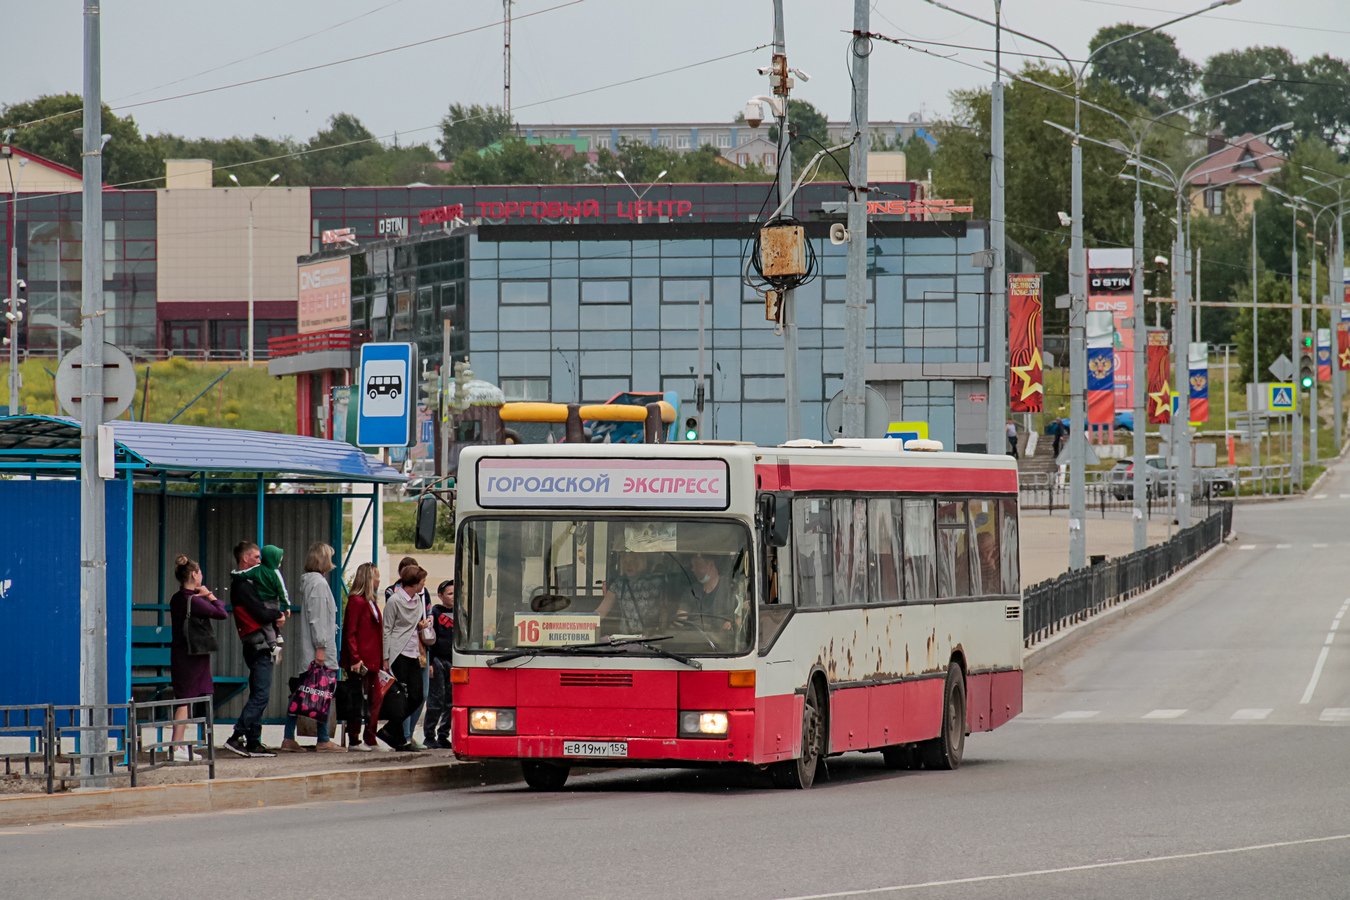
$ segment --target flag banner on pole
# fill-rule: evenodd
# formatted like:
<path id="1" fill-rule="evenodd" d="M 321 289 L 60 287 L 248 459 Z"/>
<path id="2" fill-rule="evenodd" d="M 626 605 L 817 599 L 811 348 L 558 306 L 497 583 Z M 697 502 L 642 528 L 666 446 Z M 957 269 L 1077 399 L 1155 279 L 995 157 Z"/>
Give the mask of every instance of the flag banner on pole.
<path id="1" fill-rule="evenodd" d="M 1343 371 L 1350 370 L 1350 321 L 1342 321 L 1337 323 L 1336 329 L 1337 339 L 1338 368 Z"/>
<path id="2" fill-rule="evenodd" d="M 1170 422 L 1170 372 L 1171 360 L 1169 335 L 1166 330 L 1156 330 L 1150 329 L 1147 336 L 1147 423 L 1152 424 L 1164 424 Z"/>
<path id="3" fill-rule="evenodd" d="M 1189 345 L 1188 355 L 1189 363 L 1189 383 L 1190 422 L 1195 423 L 1208 422 L 1209 411 L 1208 342 L 1194 342 Z"/>
<path id="4" fill-rule="evenodd" d="M 1106 425 L 1113 423 L 1115 408 L 1114 385 L 1114 325 L 1111 311 L 1089 311 L 1086 318 L 1087 368 L 1087 399 L 1089 424 Z"/>
<path id="5" fill-rule="evenodd" d="M 1330 336 L 1332 331 L 1328 328 L 1318 328 L 1316 336 L 1316 358 L 1317 380 L 1329 382 L 1331 378 L 1331 345 Z"/>
<path id="6" fill-rule="evenodd" d="M 1042 412 L 1044 392 L 1042 362 L 1042 331 L 1043 319 L 1042 274 L 1013 274 L 1008 276 L 1009 341 L 1010 387 L 1010 412 Z"/>
<path id="7" fill-rule="evenodd" d="M 1133 250 L 1128 248 L 1089 248 L 1087 252 L 1088 274 L 1088 312 L 1110 312 L 1115 326 L 1113 373 L 1114 405 L 1118 410 L 1133 409 L 1133 340 L 1132 321 L 1134 314 L 1133 275 Z"/>

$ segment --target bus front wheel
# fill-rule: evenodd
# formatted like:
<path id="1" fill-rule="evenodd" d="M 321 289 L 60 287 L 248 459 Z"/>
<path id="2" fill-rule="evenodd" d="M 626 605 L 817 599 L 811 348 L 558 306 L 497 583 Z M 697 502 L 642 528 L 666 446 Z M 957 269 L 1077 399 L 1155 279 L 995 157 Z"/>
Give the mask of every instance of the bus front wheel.
<path id="1" fill-rule="evenodd" d="M 791 789 L 808 789 L 813 785 L 818 767 L 825 753 L 825 725 L 824 704 L 817 685 L 812 683 L 807 690 L 803 712 L 801 755 L 795 759 L 772 763 L 769 769 L 776 787 Z"/>
<path id="2" fill-rule="evenodd" d="M 524 780 L 531 789 L 538 791 L 557 791 L 563 788 L 568 778 L 570 771 L 568 767 L 535 760 L 522 760 L 521 764 Z"/>
<path id="3" fill-rule="evenodd" d="M 966 729 L 966 696 L 963 672 L 959 664 L 954 661 L 949 665 L 944 688 L 944 702 L 941 732 L 938 737 L 924 742 L 920 745 L 925 768 L 935 770 L 954 770 L 958 768 L 962 759 Z"/>

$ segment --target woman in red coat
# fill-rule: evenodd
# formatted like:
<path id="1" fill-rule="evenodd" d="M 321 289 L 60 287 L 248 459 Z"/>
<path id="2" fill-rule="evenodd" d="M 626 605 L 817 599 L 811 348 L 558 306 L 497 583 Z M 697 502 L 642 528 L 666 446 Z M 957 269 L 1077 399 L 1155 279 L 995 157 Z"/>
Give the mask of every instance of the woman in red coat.
<path id="1" fill-rule="evenodd" d="M 363 751 L 376 750 L 376 710 L 370 709 L 369 698 L 373 695 L 377 674 L 382 664 L 383 642 L 382 614 L 377 602 L 379 583 L 379 571 L 375 565 L 367 563 L 359 566 L 351 586 L 343 618 L 343 631 L 340 664 L 353 680 L 359 679 L 363 684 L 363 693 L 366 699 L 364 717 L 359 715 L 348 721 L 346 731 L 349 749 Z M 364 742 L 360 741 L 363 717 L 364 721 Z"/>

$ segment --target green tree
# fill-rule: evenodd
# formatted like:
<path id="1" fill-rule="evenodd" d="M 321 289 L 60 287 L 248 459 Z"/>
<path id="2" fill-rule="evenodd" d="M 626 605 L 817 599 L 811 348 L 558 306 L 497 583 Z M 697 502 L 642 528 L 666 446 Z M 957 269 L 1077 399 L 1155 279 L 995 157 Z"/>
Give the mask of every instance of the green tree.
<path id="1" fill-rule="evenodd" d="M 529 145 L 522 139 L 508 138 L 499 146 L 482 153 L 468 148 L 460 153 L 449 173 L 449 182 L 459 184 L 573 184 L 584 180 L 588 158 L 584 156 L 566 156 L 556 147 L 548 145 Z"/>
<path id="2" fill-rule="evenodd" d="M 906 156 L 906 170 L 908 178 L 913 181 L 921 181 L 926 179 L 928 171 L 934 168 L 938 150 L 937 145 L 930 143 L 929 139 L 916 132 L 900 147 Z"/>
<path id="3" fill-rule="evenodd" d="M 145 138 L 157 159 L 210 159 L 213 164 L 213 184 L 218 187 L 232 187 L 227 175 L 233 174 L 245 185 L 264 184 L 275 174 L 281 174 L 280 185 L 303 186 L 309 183 L 303 157 L 296 155 L 301 146 L 289 138 L 278 139 L 257 135 L 247 138 L 238 136 L 221 139 L 203 138 L 191 139 L 171 134 L 163 133 Z"/>
<path id="4" fill-rule="evenodd" d="M 1232 336 L 1241 368 L 1240 383 L 1273 380 L 1268 368 L 1281 354 L 1288 356 L 1291 351 L 1291 311 L 1286 308 L 1258 308 L 1256 329 L 1259 358 L 1254 371 L 1252 364 L 1252 318 L 1250 309 L 1243 309 L 1235 319 Z M 1291 296 L 1291 285 L 1287 278 L 1269 270 L 1260 272 L 1257 282 L 1258 302 L 1289 304 Z M 1251 283 L 1249 274 L 1246 279 L 1232 285 L 1230 298 L 1245 303 L 1251 301 Z"/>
<path id="5" fill-rule="evenodd" d="M 45 95 L 33 100 L 5 106 L 0 112 L 0 129 L 15 128 L 13 143 L 18 147 L 76 170 L 82 171 L 82 137 L 73 132 L 82 125 L 83 100 L 79 94 L 68 93 L 59 95 Z M 163 165 L 159 157 L 147 146 L 133 117 L 119 117 L 105 104 L 102 108 L 102 131 L 111 137 L 103 149 L 103 180 L 107 184 L 138 188 L 162 187 Z"/>
<path id="6" fill-rule="evenodd" d="M 1228 90 L 1265 75 L 1275 75 L 1276 81 L 1253 85 L 1214 102 L 1209 107 L 1217 124 L 1229 135 L 1239 136 L 1245 133 L 1260 133 L 1292 119 L 1296 130 L 1275 135 L 1271 141 L 1287 151 L 1298 135 L 1310 131 L 1312 118 L 1308 110 L 1301 108 L 1303 69 L 1288 50 L 1282 47 L 1250 47 L 1218 54 L 1207 60 L 1201 82 L 1201 92 L 1207 96 Z"/>
<path id="7" fill-rule="evenodd" d="M 487 147 L 511 133 L 514 127 L 512 117 L 500 107 L 474 104 L 467 106 L 456 103 L 450 105 L 447 114 L 442 118 L 439 145 L 442 158 L 447 161 L 456 161 L 465 150 L 479 150 Z"/>
<path id="8" fill-rule="evenodd" d="M 828 145 L 828 118 L 810 102 L 797 99 L 789 99 L 788 104 L 789 132 L 792 138 L 791 150 L 793 165 L 794 178 L 817 152 Z M 769 140 L 777 143 L 779 139 L 779 130 L 776 124 L 770 124 L 767 134 Z M 742 113 L 739 121 L 744 121 Z"/>
<path id="9" fill-rule="evenodd" d="M 1113 84 L 1126 99 L 1158 112 L 1186 104 L 1199 73 L 1198 67 L 1180 53 L 1172 36 L 1163 32 L 1152 32 L 1111 45 L 1095 59 L 1091 81 Z M 1094 53 L 1105 45 L 1139 31 L 1142 27 L 1129 23 L 1123 23 L 1100 29 L 1089 43 L 1089 50 Z"/>
<path id="10" fill-rule="evenodd" d="M 1305 112 L 1309 119 L 1309 132 L 1317 135 L 1343 157 L 1350 153 L 1350 99 L 1350 62 L 1324 54 L 1308 60 L 1302 67 L 1307 83 L 1303 88 Z"/>
<path id="11" fill-rule="evenodd" d="M 304 149 L 308 151 L 302 158 L 307 174 L 307 183 L 313 186 L 339 186 L 352 183 L 345 176 L 346 170 L 354 163 L 367 157 L 384 152 L 384 148 L 356 116 L 348 113 L 339 113 L 330 117 L 328 125 L 307 142 Z"/>

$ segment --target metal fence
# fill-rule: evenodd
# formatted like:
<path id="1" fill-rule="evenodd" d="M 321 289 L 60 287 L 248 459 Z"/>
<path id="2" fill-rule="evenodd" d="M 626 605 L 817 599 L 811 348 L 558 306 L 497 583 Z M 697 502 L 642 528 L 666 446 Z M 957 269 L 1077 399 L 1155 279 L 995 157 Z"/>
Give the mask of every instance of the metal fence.
<path id="1" fill-rule="evenodd" d="M 1232 529 L 1232 501 L 1215 502 L 1213 512 L 1198 524 L 1181 530 L 1167 542 L 1066 574 L 1025 589 L 1023 603 L 1024 643 L 1029 647 L 1068 626 L 1079 622 L 1155 586 L 1220 543 Z"/>
<path id="2" fill-rule="evenodd" d="M 45 779 L 45 793 L 53 793 L 58 785 L 96 783 L 112 778 L 126 778 L 134 788 L 140 774 L 167 767 L 206 766 L 209 780 L 215 777 L 213 703 L 210 697 L 90 707 L 52 705 L 0 706 L 0 758 L 6 775 Z M 103 736 L 107 749 L 97 752 L 89 748 L 95 736 Z M 188 718 L 173 719 L 175 709 L 187 705 Z M 171 730 L 176 726 L 184 726 L 184 737 L 174 741 Z"/>
<path id="3" fill-rule="evenodd" d="M 1085 476 L 1085 506 L 1088 513 L 1096 513 L 1105 519 L 1108 512 L 1133 513 L 1133 484 L 1116 471 L 1086 471 Z M 1067 508 L 1069 501 L 1069 484 L 1055 473 L 1037 472 L 1019 473 L 1019 507 L 1024 510 L 1045 510 L 1050 514 Z M 1193 514 L 1207 516 L 1223 502 L 1220 498 L 1231 491 L 1239 475 L 1237 468 L 1215 468 L 1196 473 L 1192 497 Z M 1151 519 L 1155 514 L 1175 519 L 1176 509 L 1175 473 L 1169 469 L 1157 473 L 1146 486 L 1146 515 Z"/>

